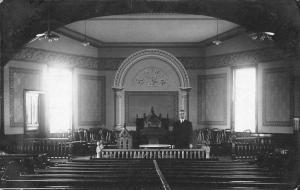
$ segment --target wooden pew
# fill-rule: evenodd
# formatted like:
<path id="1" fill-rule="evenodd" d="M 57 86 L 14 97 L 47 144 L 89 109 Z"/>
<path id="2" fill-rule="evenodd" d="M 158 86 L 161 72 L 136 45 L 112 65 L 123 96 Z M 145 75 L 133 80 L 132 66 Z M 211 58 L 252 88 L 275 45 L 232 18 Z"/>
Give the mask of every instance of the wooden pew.
<path id="1" fill-rule="evenodd" d="M 99 159 L 95 160 L 79 160 L 69 161 L 65 163 L 59 163 L 54 166 L 42 169 L 35 170 L 35 174 L 24 174 L 6 181 L 6 187 L 45 187 L 49 186 L 56 187 L 78 187 L 82 188 L 93 187 L 99 187 L 110 189 L 147 189 L 147 187 L 152 187 L 152 189 L 162 189 L 161 183 L 157 174 L 156 169 L 151 159 L 131 159 L 127 160 L 119 159 Z M 241 161 L 196 160 L 168 159 L 158 159 L 157 165 L 172 189 L 252 189 L 289 189 L 290 185 L 286 183 L 279 177 L 274 175 L 267 170 L 249 162 Z"/>
<path id="2" fill-rule="evenodd" d="M 0 157 L 0 165 L 2 169 L 3 167 L 3 172 L 1 178 L 2 181 L 4 181 L 9 177 L 14 177 L 18 176 L 22 173 L 34 173 L 34 169 L 37 168 L 42 168 L 47 166 L 47 163 L 46 154 L 1 154 Z"/>

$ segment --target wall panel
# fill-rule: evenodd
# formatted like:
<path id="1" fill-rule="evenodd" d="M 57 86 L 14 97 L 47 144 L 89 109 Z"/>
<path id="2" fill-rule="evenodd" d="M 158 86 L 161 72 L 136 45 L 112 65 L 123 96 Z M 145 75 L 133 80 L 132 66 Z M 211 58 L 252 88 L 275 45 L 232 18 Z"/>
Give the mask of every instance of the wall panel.
<path id="1" fill-rule="evenodd" d="M 267 68 L 269 69 L 264 69 L 263 74 L 263 126 L 290 126 L 290 119 L 292 112 L 291 106 L 292 100 L 291 94 L 292 82 L 290 72 L 287 68 Z"/>
<path id="2" fill-rule="evenodd" d="M 211 125 L 227 125 L 227 74 L 213 74 L 211 75 L 206 75 L 198 76 L 198 124 Z"/>
<path id="3" fill-rule="evenodd" d="M 162 114 L 162 117 L 166 117 L 168 113 L 169 120 L 170 118 L 171 126 L 173 121 L 178 119 L 178 92 L 170 91 L 161 92 L 161 91 L 154 92 L 154 91 L 145 92 L 141 91 L 128 91 L 126 92 L 125 93 L 125 121 L 130 125 L 136 126 L 135 125 L 136 117 L 137 113 L 141 118 L 144 113 L 147 115 L 150 113 L 152 105 L 154 109 L 154 110 L 157 115 Z"/>
<path id="4" fill-rule="evenodd" d="M 103 76 L 97 76 L 85 75 L 82 74 L 78 75 L 78 110 L 79 114 L 78 115 L 79 125 L 83 126 L 85 125 L 94 126 L 101 125 L 106 123 L 105 120 L 106 116 L 105 115 L 106 105 L 105 101 L 106 97 L 105 89 L 106 91 L 105 84 L 105 77 Z"/>
<path id="5" fill-rule="evenodd" d="M 9 69 L 9 95 L 10 117 L 10 126 L 13 127 L 24 127 L 24 108 L 23 101 L 24 89 L 33 90 L 41 90 L 41 72 L 40 70 L 11 67 Z"/>

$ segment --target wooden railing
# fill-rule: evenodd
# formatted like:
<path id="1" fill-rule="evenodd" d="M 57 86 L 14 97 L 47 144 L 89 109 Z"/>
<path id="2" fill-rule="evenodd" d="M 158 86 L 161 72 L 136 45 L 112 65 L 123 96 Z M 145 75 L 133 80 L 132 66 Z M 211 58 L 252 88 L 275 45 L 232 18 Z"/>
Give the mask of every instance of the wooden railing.
<path id="1" fill-rule="evenodd" d="M 234 143 L 232 143 L 232 155 L 233 159 L 245 159 L 250 160 L 257 159 L 258 156 L 262 154 L 267 154 L 274 151 L 275 148 L 273 143 L 272 142 L 271 138 L 257 138 L 251 141 L 247 141 L 243 140 L 244 141 L 238 141 Z"/>
<path id="2" fill-rule="evenodd" d="M 63 138 L 44 138 L 42 139 L 37 139 L 25 140 L 16 144 L 8 144 L 6 147 L 6 151 L 9 153 L 35 154 L 39 154 L 46 153 L 48 158 L 67 158 L 70 156 L 71 152 L 71 145 L 68 140 L 69 139 Z"/>
<path id="3" fill-rule="evenodd" d="M 124 159 L 208 159 L 210 158 L 210 154 L 209 149 L 103 149 L 100 154 L 100 158 L 105 158 Z"/>

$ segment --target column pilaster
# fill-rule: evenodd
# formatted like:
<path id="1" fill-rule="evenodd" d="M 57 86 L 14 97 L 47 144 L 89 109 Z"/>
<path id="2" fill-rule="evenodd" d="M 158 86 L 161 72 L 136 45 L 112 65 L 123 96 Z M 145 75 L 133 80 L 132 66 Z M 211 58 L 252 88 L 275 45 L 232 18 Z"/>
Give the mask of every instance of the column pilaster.
<path id="1" fill-rule="evenodd" d="M 119 88 L 113 87 L 115 96 L 115 129 L 117 130 L 122 128 L 124 123 L 124 110 L 125 112 L 124 103 L 124 92 L 123 88 Z"/>
<path id="2" fill-rule="evenodd" d="M 189 119 L 189 93 L 191 89 L 190 87 L 188 88 L 180 88 L 179 95 L 179 110 L 184 110 L 186 114 L 186 119 Z"/>

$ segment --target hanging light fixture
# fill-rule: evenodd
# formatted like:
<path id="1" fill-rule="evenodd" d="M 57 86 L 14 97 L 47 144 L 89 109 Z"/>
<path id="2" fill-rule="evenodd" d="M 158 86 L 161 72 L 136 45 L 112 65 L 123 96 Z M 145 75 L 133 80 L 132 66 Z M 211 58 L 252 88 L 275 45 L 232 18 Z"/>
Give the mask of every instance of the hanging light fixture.
<path id="1" fill-rule="evenodd" d="M 219 45 L 223 42 L 220 40 L 219 39 L 219 32 L 218 29 L 219 31 L 218 17 L 216 20 L 217 32 L 216 39 L 212 41 L 213 44 L 218 46 Z"/>
<path id="2" fill-rule="evenodd" d="M 84 24 L 84 41 L 82 43 L 83 47 L 84 45 L 85 47 L 90 45 L 90 43 L 91 42 L 87 41 L 86 29 L 87 29 L 87 22 L 85 19 Z"/>
<path id="3" fill-rule="evenodd" d="M 249 34 L 249 37 L 253 40 L 258 40 L 262 41 L 267 40 L 271 41 L 273 40 L 273 36 L 276 34 L 272 32 L 253 32 Z"/>
<path id="4" fill-rule="evenodd" d="M 51 31 L 50 26 L 50 17 L 49 8 L 47 11 L 47 31 L 43 33 L 37 34 L 36 33 L 36 37 L 32 39 L 29 43 L 31 43 L 38 39 L 39 40 L 47 40 L 49 42 L 58 41 L 60 38 L 60 36 Z"/>

